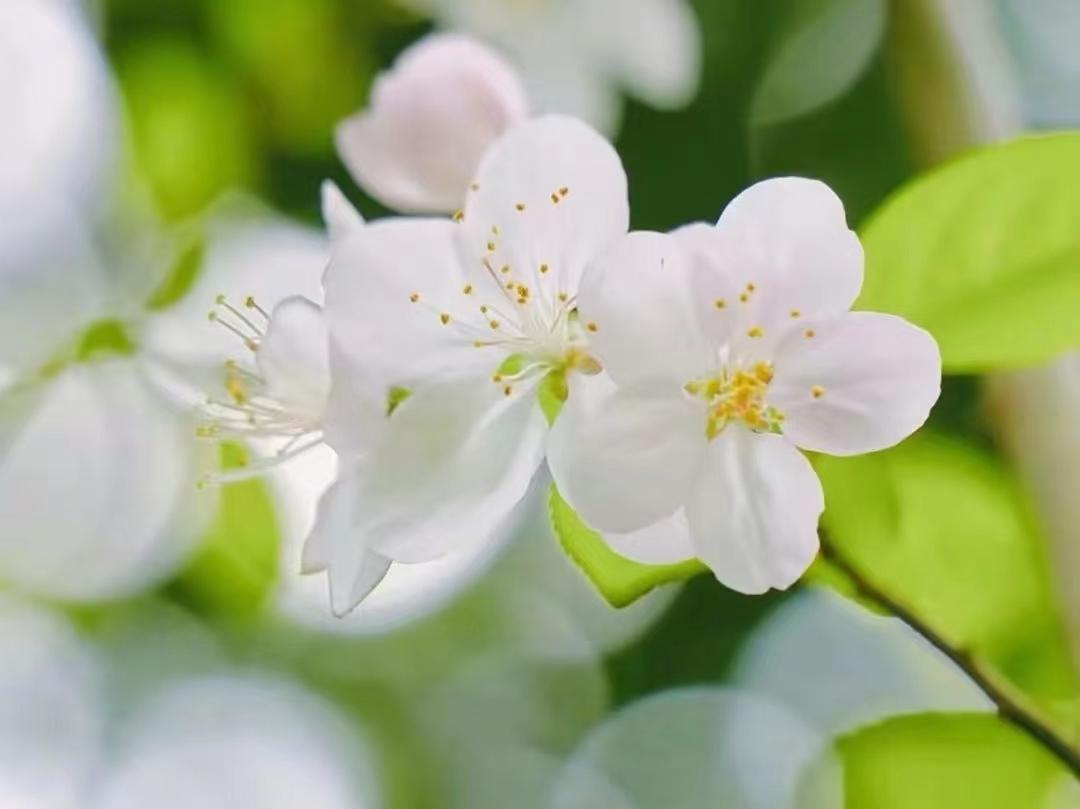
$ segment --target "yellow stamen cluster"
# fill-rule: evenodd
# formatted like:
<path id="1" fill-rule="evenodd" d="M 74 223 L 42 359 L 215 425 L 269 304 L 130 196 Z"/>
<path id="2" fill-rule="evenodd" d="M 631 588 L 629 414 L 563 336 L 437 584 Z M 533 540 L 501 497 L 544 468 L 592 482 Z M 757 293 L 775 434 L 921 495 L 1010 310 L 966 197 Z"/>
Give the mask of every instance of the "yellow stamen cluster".
<path id="1" fill-rule="evenodd" d="M 740 421 L 753 430 L 761 432 L 780 432 L 784 415 L 766 403 L 765 396 L 769 384 L 773 377 L 772 365 L 767 362 L 759 362 L 748 369 L 725 370 L 714 376 L 688 382 L 683 388 L 689 395 L 702 399 L 708 404 L 706 435 L 711 441 L 732 421 Z"/>

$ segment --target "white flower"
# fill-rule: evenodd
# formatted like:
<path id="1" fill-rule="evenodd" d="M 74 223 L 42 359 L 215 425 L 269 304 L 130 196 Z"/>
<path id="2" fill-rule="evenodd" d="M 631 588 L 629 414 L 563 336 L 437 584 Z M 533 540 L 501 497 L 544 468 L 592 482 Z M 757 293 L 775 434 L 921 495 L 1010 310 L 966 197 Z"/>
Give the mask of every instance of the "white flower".
<path id="1" fill-rule="evenodd" d="M 857 238 L 846 226 L 842 204 L 824 184 L 794 177 L 758 183 L 729 204 L 715 228 L 697 224 L 668 235 L 634 232 L 588 270 L 577 301 L 581 317 L 598 325 L 589 344 L 610 378 L 574 389 L 551 438 L 549 463 L 562 495 L 618 552 L 652 564 L 701 557 L 724 584 L 748 594 L 791 585 L 811 563 L 818 546 L 816 527 L 824 502 L 819 480 L 799 448 L 839 455 L 869 452 L 895 444 L 923 424 L 940 390 L 940 356 L 930 335 L 895 316 L 848 310 L 862 287 L 863 255 Z"/>
<path id="2" fill-rule="evenodd" d="M 504 0 L 410 0 L 411 5 L 432 16 L 444 28 L 469 33 L 503 48 L 521 72 L 530 98 L 541 112 L 573 113 L 607 133 L 615 131 L 620 114 L 617 88 L 623 86 L 645 102 L 661 108 L 681 107 L 696 93 L 701 68 L 701 46 L 699 25 L 687 0 L 532 0 L 523 3 Z"/>
<path id="3" fill-rule="evenodd" d="M 363 598 L 393 562 L 424 562 L 473 542 L 489 541 L 524 495 L 544 455 L 547 424 L 537 393 L 559 389 L 569 371 L 597 371 L 584 343 L 591 325 L 576 318 L 576 288 L 587 264 L 628 228 L 626 176 L 612 147 L 588 127 L 572 119 L 547 116 L 511 129 L 484 158 L 460 222 L 433 219 L 391 220 L 368 225 L 340 247 L 326 275 L 326 314 L 330 330 L 333 389 L 327 423 L 330 443 L 344 459 L 342 477 L 325 496 L 319 521 L 305 549 L 305 569 L 329 570 L 334 610 L 342 613 Z M 347 403 L 397 388 L 410 391 L 375 436 Z"/>
<path id="4" fill-rule="evenodd" d="M 406 50 L 390 70 L 376 78 L 369 107 L 340 123 L 335 137 L 340 156 L 359 185 L 386 205 L 403 212 L 449 213 L 462 207 L 469 183 L 487 149 L 506 130 L 525 119 L 528 110 L 525 92 L 512 68 L 495 52 L 463 36 L 432 34 Z"/>

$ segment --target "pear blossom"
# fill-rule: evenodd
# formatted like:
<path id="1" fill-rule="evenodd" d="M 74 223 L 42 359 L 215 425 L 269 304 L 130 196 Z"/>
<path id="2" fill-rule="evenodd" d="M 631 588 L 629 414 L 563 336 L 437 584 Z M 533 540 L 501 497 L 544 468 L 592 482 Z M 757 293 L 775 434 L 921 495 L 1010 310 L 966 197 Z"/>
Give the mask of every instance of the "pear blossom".
<path id="1" fill-rule="evenodd" d="M 526 492 L 544 457 L 548 423 L 538 397 L 564 398 L 567 375 L 599 371 L 586 345 L 592 325 L 576 316 L 577 289 L 585 267 L 628 228 L 627 178 L 613 147 L 588 127 L 575 119 L 553 116 L 531 120 L 509 131 L 486 155 L 475 177 L 462 216 L 449 219 L 392 219 L 370 224 L 339 246 L 324 279 L 333 382 L 326 424 L 328 439 L 343 461 L 339 480 L 328 490 L 304 554 L 305 571 L 328 570 L 334 611 L 344 613 L 370 592 L 394 562 L 420 563 L 496 536 Z M 350 402 L 369 401 L 373 393 L 393 411 L 373 436 Z M 387 403 L 390 391 L 403 392 Z"/>
<path id="2" fill-rule="evenodd" d="M 652 564 L 700 557 L 723 584 L 747 594 L 789 586 L 801 575 L 818 551 L 817 522 L 824 505 L 821 485 L 801 449 L 843 456 L 874 451 L 897 443 L 923 424 L 940 391 L 940 354 L 931 335 L 895 316 L 848 311 L 862 287 L 863 254 L 857 237 L 847 227 L 842 203 L 824 184 L 796 177 L 759 182 L 729 204 L 716 226 L 692 225 L 670 234 L 632 233 L 590 266 L 578 295 L 581 320 L 596 324 L 589 344 L 607 376 L 573 389 L 551 437 L 549 464 L 562 496 L 621 554 Z"/>
<path id="3" fill-rule="evenodd" d="M 374 85 L 369 106 L 339 124 L 335 137 L 339 154 L 357 183 L 378 200 L 399 211 L 410 213 L 449 213 L 461 208 L 471 179 L 488 147 L 506 130 L 525 119 L 529 111 L 525 91 L 513 69 L 498 53 L 464 36 L 446 34 L 427 36 L 403 52 L 391 69 L 380 75 Z"/>
<path id="4" fill-rule="evenodd" d="M 575 115 L 609 134 L 616 131 L 621 110 L 617 91 L 622 87 L 641 100 L 660 108 L 677 108 L 687 103 L 697 90 L 702 60 L 700 27 L 688 0 L 531 0 L 525 3 L 502 0 L 408 0 L 410 6 L 433 17 L 441 28 L 470 34 L 502 48 L 522 75 L 529 97 L 539 111 Z"/>

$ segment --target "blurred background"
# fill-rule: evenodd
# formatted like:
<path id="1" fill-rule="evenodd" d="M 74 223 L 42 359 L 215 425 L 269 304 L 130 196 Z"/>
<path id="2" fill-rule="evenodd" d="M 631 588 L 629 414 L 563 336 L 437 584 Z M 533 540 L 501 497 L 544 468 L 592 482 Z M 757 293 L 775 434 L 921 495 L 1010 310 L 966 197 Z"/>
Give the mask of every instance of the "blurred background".
<path id="1" fill-rule="evenodd" d="M 400 572 L 349 617 L 331 618 L 323 578 L 299 576 L 299 549 L 335 463 L 319 449 L 254 480 L 200 487 L 204 475 L 240 465 L 251 448 L 198 441 L 191 392 L 206 389 L 237 345 L 205 318 L 217 295 L 316 298 L 330 245 L 320 214 L 321 181 L 331 178 L 367 219 L 389 214 L 355 184 L 334 149 L 334 126 L 364 106 L 374 79 L 406 47 L 434 29 L 460 29 L 494 44 L 521 70 L 536 108 L 579 113 L 612 136 L 629 174 L 634 227 L 656 229 L 716 218 L 728 200 L 754 180 L 783 173 L 822 178 L 840 194 L 854 228 L 908 180 L 978 145 L 1080 123 L 1080 5 L 1068 0 L 237 0 L 0 0 L 0 807 L 7 809 L 174 807 L 725 809 L 1080 806 L 1080 789 L 1061 763 L 1006 722 L 964 674 L 906 626 L 855 597 L 845 577 L 821 563 L 791 592 L 744 598 L 705 576 L 661 587 L 626 609 L 611 609 L 550 536 L 540 485 L 497 547 Z M 1075 744 L 1080 738 L 1080 498 L 1080 359 L 1066 354 L 1032 367 L 978 367 L 948 376 L 928 430 L 894 450 L 854 461 L 822 460 L 829 533 L 851 539 L 853 555 Z M 974 194 L 1009 193 L 992 181 Z"/>

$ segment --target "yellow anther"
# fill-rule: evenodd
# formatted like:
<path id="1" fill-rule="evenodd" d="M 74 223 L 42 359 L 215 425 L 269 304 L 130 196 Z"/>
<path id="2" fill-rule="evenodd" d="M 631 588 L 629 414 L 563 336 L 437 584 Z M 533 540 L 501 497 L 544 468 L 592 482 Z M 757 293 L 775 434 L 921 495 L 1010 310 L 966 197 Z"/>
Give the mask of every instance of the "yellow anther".
<path id="1" fill-rule="evenodd" d="M 792 309 L 789 314 L 792 319 L 800 318 L 801 314 L 800 310 L 796 309 Z"/>
<path id="2" fill-rule="evenodd" d="M 217 305 L 225 305 L 227 298 L 223 293 L 216 295 L 214 300 Z"/>
<path id="3" fill-rule="evenodd" d="M 496 373 L 492 375 L 492 382 L 497 383 L 501 383 L 503 379 L 501 374 Z"/>
<path id="4" fill-rule="evenodd" d="M 503 392 L 504 396 L 509 397 L 513 391 L 513 386 L 508 385 L 503 388 Z"/>
<path id="5" fill-rule="evenodd" d="M 478 191 L 480 187 L 479 184 L 474 182 L 470 186 L 470 190 L 476 192 L 474 191 Z"/>
<path id="6" fill-rule="evenodd" d="M 560 202 L 560 198 L 557 193 L 553 192 L 550 196 L 552 203 L 557 204 Z"/>
<path id="7" fill-rule="evenodd" d="M 515 208 L 518 212 L 523 212 L 526 210 L 526 206 L 524 203 L 518 202 L 520 203 L 516 203 Z"/>
<path id="8" fill-rule="evenodd" d="M 419 302 L 420 298 L 419 294 L 414 292 L 409 295 L 410 302 L 415 303 Z"/>
<path id="9" fill-rule="evenodd" d="M 494 252 L 496 249 L 496 243 L 493 241 L 488 241 L 486 244 L 486 248 L 488 252 Z"/>
<path id="10" fill-rule="evenodd" d="M 595 333 L 598 331 L 598 325 L 594 322 L 589 322 L 585 325 L 588 332 Z"/>
<path id="11" fill-rule="evenodd" d="M 452 214 L 452 218 L 454 222 L 461 223 L 464 219 L 464 210 L 457 210 Z"/>
<path id="12" fill-rule="evenodd" d="M 558 297 L 559 301 L 563 303 L 567 302 L 568 298 L 568 294 L 565 292 L 559 292 Z"/>
<path id="13" fill-rule="evenodd" d="M 564 186 L 558 189 L 558 195 L 563 198 L 564 198 L 569 194 L 570 190 L 568 187 Z"/>
<path id="14" fill-rule="evenodd" d="M 439 317 L 440 321 L 443 325 L 447 325 L 450 321 L 451 317 L 448 313 L 441 313 Z"/>
<path id="15" fill-rule="evenodd" d="M 491 232 L 494 236 L 498 236 L 499 234 L 499 230 L 498 226 L 493 224 L 491 227 Z"/>
<path id="16" fill-rule="evenodd" d="M 528 287 L 522 284 L 518 284 L 516 287 L 516 291 L 519 297 L 524 298 L 529 298 L 530 291 Z"/>
<path id="17" fill-rule="evenodd" d="M 549 272 L 550 268 L 548 264 L 542 263 L 539 267 L 539 271 L 541 274 L 545 274 Z"/>
<path id="18" fill-rule="evenodd" d="M 751 338 L 760 338 L 764 336 L 764 330 L 759 326 L 752 326 L 747 332 L 747 336 Z"/>
<path id="19" fill-rule="evenodd" d="M 486 314 L 489 308 L 485 305 L 480 305 L 479 310 L 482 314 Z"/>
<path id="20" fill-rule="evenodd" d="M 822 397 L 825 393 L 825 389 L 819 385 L 815 385 L 810 388 L 810 393 L 813 398 L 818 399 Z"/>
<path id="21" fill-rule="evenodd" d="M 719 310 L 726 308 L 726 300 L 718 298 L 714 302 L 714 307 Z"/>
<path id="22" fill-rule="evenodd" d="M 744 293 L 740 293 L 739 298 L 740 302 L 745 303 L 749 302 L 749 294 L 745 292 Z"/>
<path id="23" fill-rule="evenodd" d="M 511 269 L 510 265 L 507 264 L 500 267 L 500 273 L 505 274 L 506 274 L 510 273 Z"/>
<path id="24" fill-rule="evenodd" d="M 472 294 L 474 287 L 470 284 L 466 284 L 463 288 L 463 294 L 468 295 Z"/>
<path id="25" fill-rule="evenodd" d="M 748 282 L 746 286 L 746 290 L 748 293 L 752 293 L 756 291 L 756 286 L 752 282 Z"/>
<path id="26" fill-rule="evenodd" d="M 773 369 L 770 363 L 762 361 L 757 363 L 753 369 L 755 378 L 763 383 L 768 384 L 773 379 Z"/>
<path id="27" fill-rule="evenodd" d="M 489 327 L 494 330 L 499 329 L 500 323 L 496 320 L 493 319 L 489 321 Z"/>
<path id="28" fill-rule="evenodd" d="M 809 339 L 814 338 L 816 333 L 813 329 L 808 329 L 804 331 L 804 338 Z"/>

